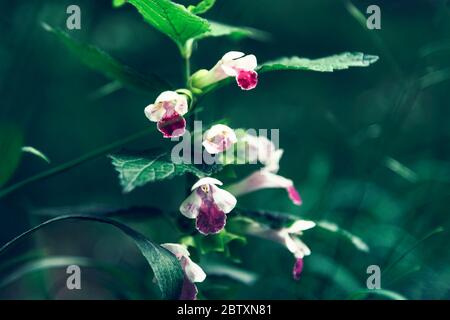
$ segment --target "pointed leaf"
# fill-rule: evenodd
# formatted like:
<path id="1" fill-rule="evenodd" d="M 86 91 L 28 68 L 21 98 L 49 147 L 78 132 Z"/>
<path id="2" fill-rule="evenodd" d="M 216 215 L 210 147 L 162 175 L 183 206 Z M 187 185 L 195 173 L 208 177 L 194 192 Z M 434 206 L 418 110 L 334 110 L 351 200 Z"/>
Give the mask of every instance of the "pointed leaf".
<path id="1" fill-rule="evenodd" d="M 315 59 L 311 59 L 295 57 L 289 58 L 282 58 L 272 61 L 267 62 L 259 67 L 259 72 L 286 70 L 305 70 L 323 72 L 334 72 L 332 71 L 347 69 L 351 67 L 366 67 L 374 63 L 378 60 L 378 56 L 370 55 L 358 52 L 353 53 L 349 52 L 345 52 L 343 53 L 323 58 Z"/>
<path id="2" fill-rule="evenodd" d="M 366 298 L 370 295 L 375 295 L 383 297 L 389 300 L 407 300 L 404 296 L 400 294 L 390 290 L 378 289 L 369 289 L 365 290 L 362 290 L 352 294 L 349 298 L 351 300 L 362 300 Z"/>
<path id="3" fill-rule="evenodd" d="M 181 47 L 190 39 L 198 36 L 208 31 L 209 29 L 209 24 L 207 20 L 199 17 L 187 10 L 184 6 L 175 3 L 169 0 L 128 0 L 128 2 L 134 6 L 149 24 L 150 24 L 161 32 L 167 35 Z"/>
<path id="4" fill-rule="evenodd" d="M 50 161 L 48 157 L 40 151 L 33 147 L 29 146 L 25 146 L 21 148 L 22 152 L 29 153 L 34 155 L 48 163 L 50 163 Z"/>
<path id="5" fill-rule="evenodd" d="M 188 10 L 194 14 L 199 15 L 205 13 L 211 9 L 215 4 L 216 0 L 201 0 L 196 6 L 192 5 L 188 7 Z"/>
<path id="6" fill-rule="evenodd" d="M 106 53 L 99 49 L 93 46 L 80 43 L 72 38 L 66 33 L 61 30 L 52 28 L 52 27 L 44 23 L 43 28 L 57 37 L 75 56 L 79 58 L 82 63 L 94 70 L 102 73 L 111 80 L 115 80 L 132 89 L 147 92 L 162 91 L 170 89 L 170 85 L 156 75 L 144 76 L 126 66 L 121 64 Z"/>
<path id="7" fill-rule="evenodd" d="M 270 38 L 269 34 L 263 31 L 247 27 L 241 27 L 233 26 L 221 23 L 209 21 L 211 30 L 196 37 L 197 40 L 199 40 L 211 37 L 218 37 L 227 36 L 231 38 L 236 40 L 240 40 L 244 38 L 250 38 L 256 40 L 264 41 Z"/>
<path id="8" fill-rule="evenodd" d="M 26 236 L 31 234 L 48 225 L 67 220 L 78 220 L 96 222 L 111 225 L 132 239 L 152 269 L 163 297 L 167 299 L 178 299 L 180 295 L 184 276 L 179 261 L 175 256 L 165 249 L 149 240 L 147 237 L 124 224 L 111 219 L 92 216 L 76 215 L 67 215 L 48 220 L 24 232 L 7 243 L 0 248 L 0 255 L 6 251 L 11 246 Z"/>
<path id="9" fill-rule="evenodd" d="M 211 175 L 222 168 L 219 166 L 196 166 L 192 164 L 176 163 L 172 162 L 168 153 L 154 150 L 138 153 L 126 152 L 118 154 L 114 154 L 109 156 L 112 160 L 112 164 L 119 173 L 119 178 L 124 192 L 129 192 L 138 186 L 142 186 L 148 183 L 172 178 L 176 176 L 183 175 L 190 172 L 200 178 Z"/>

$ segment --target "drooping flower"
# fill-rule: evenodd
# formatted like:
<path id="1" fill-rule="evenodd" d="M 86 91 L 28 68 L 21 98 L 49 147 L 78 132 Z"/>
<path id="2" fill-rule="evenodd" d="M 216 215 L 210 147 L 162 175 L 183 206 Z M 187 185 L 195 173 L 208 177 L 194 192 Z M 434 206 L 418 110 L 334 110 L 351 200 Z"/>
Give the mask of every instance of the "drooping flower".
<path id="1" fill-rule="evenodd" d="M 279 162 L 283 154 L 284 150 L 282 149 L 278 149 L 273 142 L 263 135 L 257 136 L 246 133 L 241 140 L 245 143 L 246 153 L 246 160 L 250 163 L 254 163 L 257 161 L 264 165 L 265 170 L 276 173 L 279 169 Z"/>
<path id="2" fill-rule="evenodd" d="M 165 244 L 161 244 L 161 246 L 170 251 L 179 260 L 185 276 L 184 279 L 182 290 L 179 300 L 195 300 L 198 292 L 195 282 L 202 282 L 206 279 L 206 275 L 202 268 L 190 259 L 190 254 L 184 245 L 171 243 L 167 243 Z"/>
<path id="3" fill-rule="evenodd" d="M 273 188 L 282 188 L 286 190 L 289 197 L 295 205 L 301 205 L 302 201 L 300 195 L 294 185 L 293 181 L 291 180 L 276 174 L 279 169 L 279 162 L 283 153 L 283 149 L 277 149 L 273 143 L 265 137 L 256 137 L 252 135 L 247 135 L 244 139 L 247 143 L 249 150 L 248 156 L 250 161 L 256 158 L 265 166 L 239 182 L 233 184 L 226 189 L 234 195 L 239 196 L 262 189 Z"/>
<path id="4" fill-rule="evenodd" d="M 286 178 L 263 169 L 262 169 L 255 172 L 241 181 L 230 186 L 226 189 L 236 196 L 240 196 L 252 192 L 263 189 L 274 188 L 281 188 L 286 189 L 289 197 L 295 205 L 302 205 L 302 200 L 299 194 L 294 185 L 292 180 Z"/>
<path id="5" fill-rule="evenodd" d="M 232 211 L 236 204 L 237 200 L 232 194 L 218 187 L 217 185 L 222 185 L 222 182 L 214 178 L 206 177 L 207 178 L 202 178 L 193 185 L 191 189 L 192 191 L 191 195 L 187 197 L 180 207 L 180 212 L 189 219 L 196 219 L 196 227 L 199 232 L 206 235 L 220 232 L 224 227 L 226 223 L 226 214 Z"/>
<path id="6" fill-rule="evenodd" d="M 245 55 L 243 52 L 232 51 L 225 54 L 219 62 L 209 71 L 204 69 L 198 71 L 192 76 L 191 81 L 192 86 L 196 88 L 201 89 L 229 77 L 234 77 L 240 88 L 244 90 L 250 90 L 256 88 L 258 81 L 258 75 L 255 70 L 257 67 L 257 58 L 253 55 Z"/>
<path id="7" fill-rule="evenodd" d="M 247 234 L 273 241 L 278 243 L 284 246 L 293 254 L 295 261 L 292 273 L 294 279 L 299 281 L 303 266 L 303 258 L 311 254 L 310 250 L 303 241 L 300 240 L 299 236 L 301 236 L 304 231 L 312 228 L 316 225 L 314 222 L 305 220 L 297 220 L 289 227 L 276 230 L 255 222 L 249 225 L 245 231 Z"/>
<path id="8" fill-rule="evenodd" d="M 203 145 L 208 153 L 215 154 L 223 152 L 230 148 L 234 144 L 238 141 L 234 130 L 227 126 L 222 124 L 216 124 L 218 125 L 213 125 L 210 129 L 205 132 L 203 139 Z"/>
<path id="9" fill-rule="evenodd" d="M 162 133 L 164 138 L 169 138 L 182 136 L 185 132 L 186 125 L 186 121 L 182 116 L 188 112 L 188 101 L 186 96 L 173 91 L 165 91 L 159 95 L 154 103 L 146 107 L 144 111 L 147 118 L 153 122 L 157 122 L 157 128 Z"/>

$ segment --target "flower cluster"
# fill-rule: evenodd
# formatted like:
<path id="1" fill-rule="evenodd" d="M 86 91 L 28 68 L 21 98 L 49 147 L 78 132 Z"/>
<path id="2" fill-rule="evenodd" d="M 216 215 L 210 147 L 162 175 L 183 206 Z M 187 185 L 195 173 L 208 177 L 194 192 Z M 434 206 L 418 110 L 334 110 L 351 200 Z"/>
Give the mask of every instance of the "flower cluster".
<path id="1" fill-rule="evenodd" d="M 244 145 L 246 150 L 246 160 L 250 163 L 260 163 L 262 167 L 249 176 L 223 189 L 223 183 L 217 179 L 210 177 L 200 178 L 191 188 L 191 193 L 182 203 L 179 209 L 182 215 L 190 219 L 195 219 L 195 228 L 203 235 L 217 234 L 224 229 L 227 221 L 227 215 L 235 208 L 237 201 L 236 197 L 259 190 L 269 188 L 281 188 L 286 190 L 289 197 L 295 205 L 301 205 L 302 201 L 293 181 L 277 174 L 280 168 L 279 163 L 284 151 L 277 148 L 274 143 L 265 137 L 248 134 L 238 137 L 234 130 L 223 124 L 216 124 L 203 133 L 202 145 L 209 155 L 222 155 L 236 144 Z M 162 133 L 164 138 L 173 138 L 182 136 L 186 131 L 186 121 L 184 117 L 194 104 L 193 94 L 200 95 L 219 82 L 230 77 L 234 78 L 238 86 L 243 90 L 252 90 L 258 85 L 257 60 L 254 55 L 246 55 L 241 52 L 232 51 L 225 54 L 211 70 L 201 69 L 191 76 L 188 83 L 190 90 L 184 89 L 163 92 L 157 97 L 156 101 L 145 108 L 145 115 L 151 121 L 157 123 L 158 130 Z M 303 265 L 303 257 L 311 252 L 298 238 L 302 231 L 314 227 L 313 223 L 306 221 L 300 220 L 289 228 L 275 230 L 256 223 L 245 232 L 249 234 L 271 240 L 284 244 L 295 256 L 294 278 L 299 278 Z M 206 276 L 202 269 L 189 258 L 189 253 L 183 245 L 175 244 L 163 244 L 162 246 L 174 254 L 178 259 L 185 274 L 183 289 L 180 299 L 196 299 L 197 289 L 194 283 L 203 281 Z"/>

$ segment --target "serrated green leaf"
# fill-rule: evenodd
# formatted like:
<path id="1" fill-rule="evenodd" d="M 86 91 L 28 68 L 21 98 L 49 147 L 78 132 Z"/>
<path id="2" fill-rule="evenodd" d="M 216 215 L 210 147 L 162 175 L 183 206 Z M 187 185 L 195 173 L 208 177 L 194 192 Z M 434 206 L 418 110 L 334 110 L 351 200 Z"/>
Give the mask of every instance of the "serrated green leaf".
<path id="1" fill-rule="evenodd" d="M 295 57 L 289 58 L 282 58 L 264 63 L 258 66 L 257 70 L 259 73 L 263 73 L 273 71 L 299 70 L 325 72 L 331 72 L 339 70 L 347 69 L 351 67 L 366 67 L 374 63 L 379 59 L 378 56 L 364 54 L 356 52 L 356 53 L 346 52 L 328 57 L 316 59 L 311 59 Z M 234 79 L 230 77 L 202 89 L 202 94 L 208 94 L 228 84 L 233 83 Z"/>
<path id="2" fill-rule="evenodd" d="M 345 52 L 343 53 L 323 58 L 313 59 L 294 57 L 290 58 L 282 58 L 272 61 L 267 62 L 259 66 L 259 72 L 277 71 L 284 70 L 305 70 L 323 72 L 334 72 L 332 71 L 347 69 L 351 67 L 366 67 L 374 63 L 378 60 L 378 56 L 370 55 L 358 52 Z"/>
<path id="3" fill-rule="evenodd" d="M 0 124 L 0 186 L 4 185 L 10 178 L 13 174 L 17 167 L 19 163 L 21 155 L 21 149 L 23 137 L 21 132 L 16 126 L 9 124 Z"/>
<path id="4" fill-rule="evenodd" d="M 198 15 L 205 13 L 211 9 L 215 4 L 216 0 L 203 0 L 198 3 L 198 4 L 194 6 L 194 5 L 189 6 L 188 9 L 191 13 Z"/>
<path id="5" fill-rule="evenodd" d="M 101 50 L 93 46 L 80 43 L 72 38 L 66 33 L 61 30 L 53 28 L 47 24 L 43 23 L 43 28 L 54 35 L 84 64 L 90 68 L 103 74 L 110 79 L 118 81 L 125 86 L 134 89 L 148 93 L 149 92 L 163 91 L 172 88 L 169 84 L 157 76 L 155 75 L 141 75 L 136 71 L 127 66 L 123 65 Z"/>
<path id="6" fill-rule="evenodd" d="M 67 220 L 89 221 L 111 225 L 132 239 L 150 266 L 153 271 L 159 287 L 162 293 L 163 298 L 170 299 L 178 299 L 181 292 L 184 276 L 181 266 L 177 258 L 167 250 L 149 240 L 147 237 L 124 224 L 111 219 L 92 216 L 76 215 L 67 215 L 48 220 L 28 230 L 11 240 L 0 248 L 0 255 L 6 251 L 11 246 L 18 242 L 25 237 L 51 224 Z"/>
<path id="7" fill-rule="evenodd" d="M 168 36 L 177 43 L 180 48 L 185 45 L 187 41 L 209 31 L 209 25 L 208 21 L 195 15 L 189 11 L 183 6 L 168 0 L 128 0 L 128 2 L 134 6 L 149 24 Z"/>
<path id="8" fill-rule="evenodd" d="M 197 40 L 199 40 L 211 37 L 218 37 L 227 36 L 235 40 L 240 40 L 244 38 L 250 38 L 256 40 L 264 41 L 270 38 L 269 34 L 263 31 L 252 28 L 246 27 L 239 27 L 211 21 L 209 21 L 211 30 L 196 37 Z"/>
<path id="9" fill-rule="evenodd" d="M 25 146 L 21 148 L 22 152 L 29 153 L 34 155 L 48 163 L 50 163 L 50 161 L 48 157 L 40 151 L 33 147 L 29 146 Z"/>
<path id="10" fill-rule="evenodd" d="M 129 192 L 137 187 L 142 186 L 148 183 L 172 178 L 176 176 L 183 175 L 187 173 L 191 173 L 200 178 L 211 175 L 221 169 L 219 166 L 212 166 L 202 167 L 191 164 L 177 163 L 173 163 L 170 158 L 170 154 L 156 150 L 151 150 L 146 152 L 136 153 L 125 153 L 115 154 L 108 156 L 112 159 L 112 163 L 119 174 L 119 178 L 124 192 Z"/>

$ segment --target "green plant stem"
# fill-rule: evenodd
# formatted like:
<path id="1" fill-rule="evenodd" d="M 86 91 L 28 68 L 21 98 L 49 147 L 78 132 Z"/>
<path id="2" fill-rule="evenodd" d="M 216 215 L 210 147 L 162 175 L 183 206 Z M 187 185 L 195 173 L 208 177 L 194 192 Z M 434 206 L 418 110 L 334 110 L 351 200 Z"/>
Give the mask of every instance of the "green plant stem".
<path id="1" fill-rule="evenodd" d="M 189 84 L 189 80 L 191 76 L 191 70 L 190 57 L 185 55 L 184 60 L 184 68 L 185 84 L 186 88 L 190 88 Z M 187 174 L 186 177 L 186 196 L 189 196 L 191 192 L 191 188 L 192 186 L 195 182 L 195 176 L 191 174 Z M 194 122 L 196 121 L 197 117 L 196 113 L 193 113 L 193 115 L 187 119 L 187 128 L 192 134 L 194 127 Z M 190 108 L 189 110 L 191 113 L 195 106 L 196 101 L 192 100 L 190 103 Z"/>
<path id="2" fill-rule="evenodd" d="M 140 131 L 129 136 L 125 138 L 121 139 L 109 144 L 87 153 L 75 159 L 69 161 L 33 176 L 30 177 L 10 186 L 0 190 L 0 198 L 1 198 L 21 188 L 37 181 L 42 180 L 71 169 L 72 168 L 110 152 L 115 150 L 129 143 L 139 139 L 145 136 L 154 131 L 154 128 L 147 128 L 147 129 Z"/>

